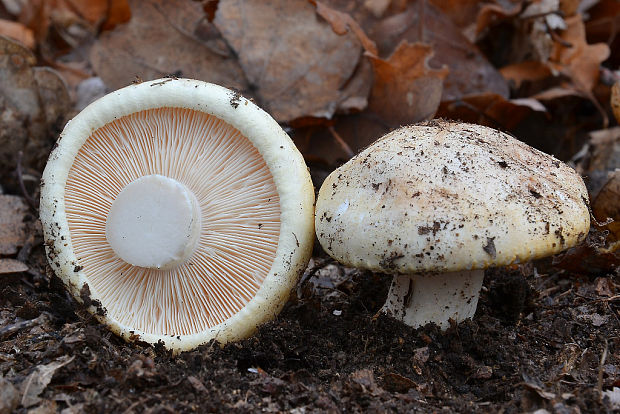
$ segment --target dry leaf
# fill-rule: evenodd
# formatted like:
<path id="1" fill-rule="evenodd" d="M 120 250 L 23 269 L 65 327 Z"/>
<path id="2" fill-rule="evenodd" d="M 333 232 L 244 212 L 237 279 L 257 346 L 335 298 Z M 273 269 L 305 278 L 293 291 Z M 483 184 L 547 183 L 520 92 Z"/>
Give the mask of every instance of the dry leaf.
<path id="1" fill-rule="evenodd" d="M 192 386 L 198 393 L 208 393 L 208 390 L 200 380 L 194 376 L 191 375 L 187 377 L 188 382 L 189 382 Z"/>
<path id="2" fill-rule="evenodd" d="M 383 380 L 383 385 L 386 390 L 391 392 L 406 393 L 410 389 L 418 389 L 418 386 L 415 381 L 409 378 L 394 372 L 391 372 L 384 375 Z"/>
<path id="3" fill-rule="evenodd" d="M 620 242 L 611 243 L 607 241 L 605 233 L 595 230 L 591 231 L 587 237 L 585 242 L 558 255 L 554 256 L 552 263 L 554 267 L 564 269 L 576 273 L 595 275 L 613 271 L 620 265 Z"/>
<path id="4" fill-rule="evenodd" d="M 444 82 L 442 100 L 450 100 L 459 99 L 464 96 L 475 95 L 482 93 L 494 93 L 507 98 L 509 94 L 507 83 L 501 75 L 486 59 L 480 52 L 442 12 L 424 0 L 418 0 L 410 3 L 405 11 L 386 18 L 366 29 L 370 36 L 377 44 L 381 55 L 390 54 L 403 39 L 411 43 L 421 42 L 431 45 L 435 53 L 430 62 L 430 67 L 439 67 L 448 66 L 450 71 Z"/>
<path id="5" fill-rule="evenodd" d="M 595 5 L 587 11 L 588 18 L 586 22 L 586 28 L 588 40 L 593 43 L 602 42 L 607 43 L 612 51 L 619 51 L 620 43 L 620 37 L 618 29 L 620 26 L 620 1 L 616 0 L 597 0 Z M 617 68 L 620 64 L 620 53 L 612 53 L 607 64 L 609 68 Z"/>
<path id="6" fill-rule="evenodd" d="M 612 409 L 616 410 L 620 410 L 620 388 L 614 386 L 612 390 L 607 390 L 602 392 L 604 398 L 606 398 L 611 406 Z"/>
<path id="7" fill-rule="evenodd" d="M 18 21 L 26 26 L 33 31 L 37 43 L 42 42 L 45 38 L 47 36 L 50 24 L 50 20 L 51 2 L 46 0 L 29 0 L 26 6 L 21 9 L 19 16 Z"/>
<path id="8" fill-rule="evenodd" d="M 15 189 L 14 173 L 16 168 L 16 153 L 23 151 L 23 167 L 32 167 L 38 170 L 42 168 L 57 133 L 64 123 L 64 116 L 69 111 L 70 102 L 67 90 L 61 77 L 54 70 L 32 68 L 36 60 L 33 54 L 22 45 L 0 35 L 0 113 L 2 113 L 2 128 L 0 128 L 0 178 L 3 184 Z"/>
<path id="9" fill-rule="evenodd" d="M 349 14 L 338 11 L 320 2 L 313 0 L 308 0 L 312 3 L 315 4 L 317 13 L 327 21 L 331 25 L 334 32 L 340 35 L 345 35 L 350 30 L 354 33 L 362 45 L 365 51 L 377 56 L 378 52 L 375 43 L 370 39 L 367 36 L 359 24 Z"/>
<path id="10" fill-rule="evenodd" d="M 27 408 L 32 406 L 41 401 L 40 395 L 51 381 L 54 374 L 58 369 L 72 362 L 75 356 L 64 355 L 60 357 L 55 361 L 48 364 L 37 366 L 33 372 L 26 378 L 22 384 L 22 394 L 21 403 L 23 407 Z"/>
<path id="11" fill-rule="evenodd" d="M 108 6 L 106 17 L 101 28 L 104 30 L 108 30 L 113 29 L 116 25 L 130 21 L 131 15 L 131 10 L 129 5 L 128 0 L 107 0 Z"/>
<path id="12" fill-rule="evenodd" d="M 590 97 L 593 88 L 598 80 L 600 64 L 608 58 L 610 52 L 609 48 L 606 44 L 600 43 L 591 45 L 587 43 L 584 25 L 581 16 L 577 15 L 566 19 L 567 29 L 560 34 L 562 43 L 556 41 L 552 55 L 549 63 L 551 67 L 571 79 L 574 89 Z"/>
<path id="13" fill-rule="evenodd" d="M 542 62 L 538 61 L 524 61 L 526 62 L 515 63 L 501 68 L 500 71 L 503 77 L 513 84 L 514 88 L 517 89 L 521 86 L 523 82 L 538 82 L 552 76 L 552 72 L 548 66 Z"/>
<path id="14" fill-rule="evenodd" d="M 615 117 L 617 122 L 620 124 L 620 81 L 618 81 L 612 86 L 611 93 L 611 97 L 610 101 L 612 108 L 614 116 Z"/>
<path id="15" fill-rule="evenodd" d="M 459 27 L 463 29 L 475 22 L 481 8 L 484 4 L 479 0 L 430 0 L 430 3 L 439 9 L 448 16 Z"/>
<path id="16" fill-rule="evenodd" d="M 545 112 L 544 106 L 534 99 L 521 99 L 509 100 L 499 95 L 489 93 L 476 96 L 466 97 L 460 100 L 442 102 L 437 113 L 437 116 L 451 119 L 460 120 L 507 130 L 513 130 L 523 119 L 534 111 Z"/>
<path id="17" fill-rule="evenodd" d="M 620 167 L 609 174 L 606 184 L 601 188 L 596 197 L 592 202 L 592 212 L 598 222 L 605 223 L 610 219 L 614 220 L 604 226 L 615 236 L 614 241 L 620 240 Z"/>
<path id="18" fill-rule="evenodd" d="M 378 395 L 385 391 L 376 384 L 373 371 L 370 369 L 360 369 L 350 374 L 350 380 L 352 384 L 357 388 L 361 389 L 362 393 L 368 393 L 372 395 Z"/>
<path id="19" fill-rule="evenodd" d="M 0 258 L 0 275 L 7 274 L 23 272 L 29 269 L 27 265 L 22 262 L 18 260 L 7 258 Z"/>
<path id="20" fill-rule="evenodd" d="M 234 57 L 226 55 L 227 51 L 213 51 L 208 42 L 198 34 L 207 31 L 211 25 L 206 20 L 200 3 L 180 0 L 133 0 L 129 2 L 133 16 L 127 25 L 118 26 L 115 30 L 103 33 L 92 47 L 90 55 L 92 65 L 96 73 L 110 89 L 116 89 L 128 85 L 138 77 L 144 80 L 159 78 L 169 74 L 203 80 L 240 90 L 246 89 L 247 85 L 241 69 Z"/>
<path id="21" fill-rule="evenodd" d="M 91 0 L 87 1 L 75 0 L 63 0 L 69 8 L 77 13 L 81 17 L 93 24 L 98 25 L 103 23 L 103 30 L 111 29 L 118 24 L 130 21 L 131 13 L 127 0 Z M 57 2 L 62 4 L 62 0 Z"/>
<path id="22" fill-rule="evenodd" d="M 331 118 L 344 101 L 350 101 L 352 97 L 345 88 L 354 75 L 361 56 L 360 42 L 354 33 L 336 34 L 330 25 L 317 15 L 313 6 L 305 0 L 252 1 L 230 0 L 220 0 L 214 23 L 237 55 L 249 82 L 255 89 L 260 104 L 280 122 L 289 121 L 304 117 Z M 365 93 L 355 95 L 364 104 L 370 84 Z"/>
<path id="23" fill-rule="evenodd" d="M 433 54 L 432 47 L 428 45 L 402 42 L 387 60 L 371 57 L 375 74 L 375 79 L 369 102 L 369 109 L 392 127 L 413 123 L 432 118 L 438 108 L 442 94 L 442 84 L 449 71 L 445 67 L 439 70 L 432 69 L 427 65 Z"/>
<path id="24" fill-rule="evenodd" d="M 28 212 L 28 207 L 21 197 L 10 195 L 0 195 L 0 255 L 13 255 L 17 253 L 19 247 L 23 246 L 27 238 L 27 229 L 24 220 L 25 216 Z"/>
<path id="25" fill-rule="evenodd" d="M 524 1 L 513 2 L 507 1 L 500 1 L 499 4 L 487 3 L 482 6 L 476 20 L 475 38 L 476 38 L 484 31 L 494 24 L 497 24 L 503 20 L 517 16 L 522 11 Z"/>
<path id="26" fill-rule="evenodd" d="M 609 128 L 590 132 L 588 165 L 584 167 L 584 172 L 591 175 L 597 171 L 603 172 L 605 176 L 610 172 L 620 167 L 620 127 Z"/>
<path id="27" fill-rule="evenodd" d="M 614 284 L 609 278 L 605 277 L 598 277 L 595 281 L 595 290 L 597 295 L 609 297 L 613 296 Z"/>
<path id="28" fill-rule="evenodd" d="M 10 413 L 14 412 L 17 408 L 19 404 L 20 396 L 18 391 L 11 381 L 4 378 L 0 375 L 0 413 Z"/>
<path id="29" fill-rule="evenodd" d="M 35 45 L 34 34 L 29 28 L 20 23 L 2 19 L 0 19 L 0 34 L 11 38 L 16 40 L 22 43 L 30 49 L 34 49 Z"/>

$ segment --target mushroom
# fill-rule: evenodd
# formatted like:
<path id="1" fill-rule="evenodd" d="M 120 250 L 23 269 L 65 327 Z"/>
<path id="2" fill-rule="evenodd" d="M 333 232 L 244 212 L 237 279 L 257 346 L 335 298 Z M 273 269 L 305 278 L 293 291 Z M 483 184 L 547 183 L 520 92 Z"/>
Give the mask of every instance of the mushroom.
<path id="1" fill-rule="evenodd" d="M 127 340 L 140 340 L 178 351 L 191 349 L 214 338 L 223 343 L 247 337 L 262 323 L 274 317 L 280 311 L 310 257 L 313 241 L 313 188 L 304 160 L 285 131 L 265 112 L 235 92 L 216 85 L 189 79 L 161 79 L 130 86 L 109 94 L 88 106 L 67 124 L 48 161 L 42 180 L 40 212 L 49 264 L 77 299 L 85 303 L 101 322 Z"/>
<path id="2" fill-rule="evenodd" d="M 439 120 L 400 128 L 383 137 L 329 175 L 320 188 L 316 204 L 315 227 L 320 244 L 329 255 L 346 265 L 395 275 L 382 311 L 416 328 L 432 322 L 444 329 L 450 326 L 450 319 L 459 322 L 474 316 L 485 268 L 519 263 L 557 253 L 582 241 L 589 230 L 590 220 L 587 192 L 581 177 L 567 165 L 499 131 L 483 126 Z"/>

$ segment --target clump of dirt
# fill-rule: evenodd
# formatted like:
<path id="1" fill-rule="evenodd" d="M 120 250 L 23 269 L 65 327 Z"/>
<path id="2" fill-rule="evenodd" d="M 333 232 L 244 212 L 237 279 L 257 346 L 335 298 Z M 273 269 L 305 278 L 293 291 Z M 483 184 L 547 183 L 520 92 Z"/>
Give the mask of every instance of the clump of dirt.
<path id="1" fill-rule="evenodd" d="M 0 287 L 0 373 L 6 400 L 17 413 L 36 407 L 74 412 L 166 412 L 247 412 L 252 411 L 375 412 L 521 412 L 545 409 L 551 412 L 612 412 L 612 404 L 605 393 L 620 385 L 620 331 L 617 274 L 592 279 L 561 272 L 538 275 L 533 266 L 510 270 L 489 270 L 475 318 L 442 332 L 432 325 L 415 330 L 377 312 L 386 298 L 390 277 L 347 269 L 323 258 L 316 258 L 279 318 L 261 327 L 254 337 L 222 347 L 213 342 L 175 357 L 162 348 L 126 343 L 109 332 L 68 295 L 56 278 L 33 272 L 4 277 Z M 47 371 L 49 383 L 34 388 L 33 381 Z"/>

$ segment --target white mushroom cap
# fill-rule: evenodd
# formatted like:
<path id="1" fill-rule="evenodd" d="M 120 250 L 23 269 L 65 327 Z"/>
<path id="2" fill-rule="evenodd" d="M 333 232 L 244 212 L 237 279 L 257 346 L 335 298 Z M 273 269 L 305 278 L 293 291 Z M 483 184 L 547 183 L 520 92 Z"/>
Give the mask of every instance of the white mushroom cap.
<path id="1" fill-rule="evenodd" d="M 323 248 L 335 259 L 347 265 L 388 273 L 451 272 L 517 263 L 554 254 L 574 245 L 584 238 L 589 229 L 588 195 L 583 181 L 575 171 L 561 162 L 497 130 L 477 125 L 439 121 L 432 121 L 425 124 L 403 127 L 383 137 L 332 173 L 322 185 L 317 200 L 315 219 L 316 232 Z"/>
<path id="2" fill-rule="evenodd" d="M 313 239 L 313 189 L 304 160 L 288 136 L 268 114 L 237 93 L 210 83 L 186 79 L 161 79 L 121 88 L 90 105 L 67 124 L 43 172 L 40 213 L 50 265 L 77 298 L 86 291 L 99 308 L 91 307 L 100 320 L 125 339 L 159 343 L 175 351 L 191 349 L 214 338 L 223 343 L 248 336 L 263 322 L 276 316 L 309 260 Z"/>

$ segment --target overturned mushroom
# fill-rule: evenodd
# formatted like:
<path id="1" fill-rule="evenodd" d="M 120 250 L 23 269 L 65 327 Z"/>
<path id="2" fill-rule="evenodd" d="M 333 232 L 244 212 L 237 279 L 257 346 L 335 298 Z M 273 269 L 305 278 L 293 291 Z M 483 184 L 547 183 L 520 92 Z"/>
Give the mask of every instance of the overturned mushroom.
<path id="1" fill-rule="evenodd" d="M 416 328 L 432 321 L 445 329 L 451 319 L 457 322 L 474 316 L 485 268 L 523 262 L 557 253 L 582 241 L 589 229 L 589 218 L 587 192 L 582 179 L 572 169 L 553 157 L 536 150 L 504 133 L 482 126 L 438 121 L 401 128 L 383 137 L 332 173 L 323 183 L 317 199 L 315 225 L 318 238 L 325 251 L 343 264 L 395 275 L 383 311 Z"/>
<path id="2" fill-rule="evenodd" d="M 313 189 L 305 163 L 289 137 L 269 115 L 237 93 L 210 83 L 186 79 L 162 79 L 122 88 L 91 104 L 67 124 L 48 162 L 42 180 L 41 215 L 50 265 L 78 300 L 85 302 L 100 320 L 125 339 L 159 343 L 175 351 L 191 349 L 214 338 L 223 343 L 245 337 L 278 313 L 310 257 L 313 238 Z"/>

